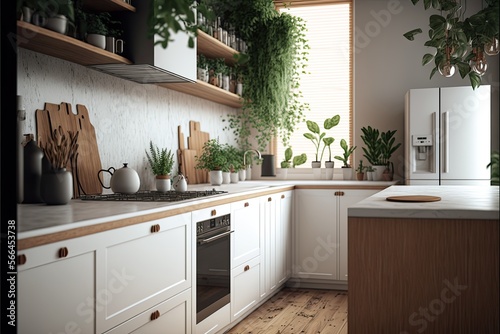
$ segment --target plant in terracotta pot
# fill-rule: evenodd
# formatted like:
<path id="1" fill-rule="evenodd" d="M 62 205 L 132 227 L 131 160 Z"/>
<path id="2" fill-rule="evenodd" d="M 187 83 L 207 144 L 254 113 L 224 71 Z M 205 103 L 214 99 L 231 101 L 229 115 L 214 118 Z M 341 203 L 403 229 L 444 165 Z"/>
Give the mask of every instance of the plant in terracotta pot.
<path id="1" fill-rule="evenodd" d="M 170 176 L 174 161 L 174 155 L 170 149 L 162 148 L 161 150 L 155 145 L 150 140 L 149 153 L 146 149 L 146 156 L 152 171 L 155 176 L 155 182 L 157 191 L 167 191 L 171 189 Z"/>
<path id="2" fill-rule="evenodd" d="M 360 160 L 357 168 L 356 169 L 356 174 L 357 180 L 361 181 L 364 179 L 365 169 L 366 171 L 366 166 L 363 165 L 363 161 L 361 160 Z"/>
<path id="3" fill-rule="evenodd" d="M 344 180 L 348 180 L 352 179 L 352 171 L 351 167 L 349 163 L 349 158 L 356 148 L 356 146 L 354 146 L 348 147 L 347 143 L 345 139 L 341 139 L 340 144 L 340 145 L 344 152 L 342 156 L 336 156 L 333 158 L 343 162 L 343 166 L 341 167 L 343 171 L 343 176 Z"/>
<path id="4" fill-rule="evenodd" d="M 224 146 L 219 143 L 218 139 L 211 139 L 205 143 L 202 149 L 202 153 L 195 158 L 197 163 L 195 167 L 197 169 L 201 169 L 206 170 L 210 172 L 210 181 L 212 185 L 218 185 L 222 184 L 222 170 L 227 163 L 227 159 L 226 155 L 224 151 Z"/>

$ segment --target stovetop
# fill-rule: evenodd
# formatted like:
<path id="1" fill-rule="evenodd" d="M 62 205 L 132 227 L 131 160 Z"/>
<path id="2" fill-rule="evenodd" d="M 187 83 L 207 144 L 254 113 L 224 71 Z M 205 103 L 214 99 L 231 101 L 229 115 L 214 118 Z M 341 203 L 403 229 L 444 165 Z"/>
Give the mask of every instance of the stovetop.
<path id="1" fill-rule="evenodd" d="M 164 192 L 152 191 L 139 191 L 133 194 L 123 194 L 119 193 L 107 194 L 81 195 L 79 199 L 85 200 L 108 201 L 130 201 L 153 202 L 175 202 L 194 199 L 197 199 L 227 193 L 227 191 L 219 191 L 212 189 L 213 190 L 197 191 L 187 191 L 183 192 L 171 191 Z"/>

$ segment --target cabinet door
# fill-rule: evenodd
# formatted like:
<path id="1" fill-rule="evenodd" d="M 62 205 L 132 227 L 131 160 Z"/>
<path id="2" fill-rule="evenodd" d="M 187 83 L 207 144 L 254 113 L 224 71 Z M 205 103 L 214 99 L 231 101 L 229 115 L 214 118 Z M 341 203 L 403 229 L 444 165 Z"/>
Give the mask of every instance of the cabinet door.
<path id="1" fill-rule="evenodd" d="M 327 280 L 337 279 L 338 238 L 337 231 L 337 197 L 334 190 L 319 190 L 299 189 L 295 191 L 295 215 L 294 233 L 295 244 L 294 267 L 294 277 Z"/>
<path id="2" fill-rule="evenodd" d="M 107 332 L 107 334 L 119 334 L 123 333 L 146 334 L 157 334 L 161 333 L 176 334 L 191 334 L 191 289 L 187 289 L 179 294 L 159 304 L 128 321 Z"/>
<path id="3" fill-rule="evenodd" d="M 103 265 L 98 268 L 98 299 L 102 299 L 104 307 L 98 311 L 98 331 L 103 332 L 139 314 L 165 300 L 191 287 L 191 214 L 188 213 L 110 231 L 109 236 L 109 243 L 98 260 Z"/>
<path id="4" fill-rule="evenodd" d="M 268 195 L 261 198 L 261 242 L 262 246 L 261 259 L 261 298 L 265 298 L 269 293 L 275 289 L 277 285 L 276 264 L 276 216 L 277 195 Z"/>
<path id="5" fill-rule="evenodd" d="M 339 243 L 340 247 L 339 256 L 339 280 L 347 281 L 348 265 L 348 252 L 347 254 L 348 246 L 347 224 L 348 220 L 348 207 L 378 192 L 380 190 L 358 190 L 348 189 L 338 191 L 339 207 Z"/>
<path id="6" fill-rule="evenodd" d="M 232 280 L 231 289 L 231 321 L 235 320 L 250 309 L 257 304 L 260 298 L 260 286 L 259 282 L 261 266 L 259 257 L 257 257 L 238 267 L 234 268 L 231 273 Z"/>
<path id="7" fill-rule="evenodd" d="M 231 267 L 232 269 L 259 255 L 261 246 L 260 233 L 259 199 L 257 198 L 233 203 L 231 205 L 231 228 L 234 232 L 231 236 L 232 262 Z"/>
<path id="8" fill-rule="evenodd" d="M 18 333 L 95 333 L 95 251 L 88 249 L 92 242 L 92 238 L 79 238 L 53 244 L 20 251 L 18 253 L 26 258 L 26 265 L 19 265 L 18 280 L 18 308 L 19 316 Z"/>

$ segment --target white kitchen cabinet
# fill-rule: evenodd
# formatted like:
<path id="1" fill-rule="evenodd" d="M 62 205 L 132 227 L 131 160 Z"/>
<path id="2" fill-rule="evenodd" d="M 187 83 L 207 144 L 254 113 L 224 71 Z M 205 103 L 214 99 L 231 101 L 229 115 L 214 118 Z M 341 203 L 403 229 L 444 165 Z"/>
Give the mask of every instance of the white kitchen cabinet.
<path id="1" fill-rule="evenodd" d="M 260 233 L 259 199 L 257 198 L 231 203 L 231 230 L 234 231 L 231 236 L 232 261 L 231 266 L 232 269 L 243 264 L 259 255 L 261 246 Z"/>
<path id="2" fill-rule="evenodd" d="M 261 270 L 260 265 L 260 257 L 256 257 L 251 260 L 231 270 L 231 321 L 235 321 L 235 320 L 253 307 L 256 306 L 260 299 L 260 274 Z"/>
<path id="3" fill-rule="evenodd" d="M 322 189 L 296 189 L 295 194 L 294 251 L 295 249 L 293 264 L 294 270 L 293 274 L 294 280 L 303 283 L 316 283 L 321 284 L 327 282 L 347 280 L 347 207 L 379 191 L 374 189 L 340 189 L 336 190 Z"/>
<path id="4" fill-rule="evenodd" d="M 105 333 L 108 334 L 120 334 L 124 333 L 145 334 L 156 334 L 160 333 L 179 334 L 191 334 L 191 289 L 187 289 L 171 298 L 147 310 L 141 314 Z"/>
<path id="5" fill-rule="evenodd" d="M 95 333 L 96 326 L 94 312 L 96 306 L 95 291 L 95 252 L 94 247 L 99 245 L 101 239 L 90 236 L 63 241 L 19 251 L 18 277 L 17 289 L 18 293 L 18 311 L 19 315 L 18 328 L 18 333 Z"/>
<path id="6" fill-rule="evenodd" d="M 262 246 L 261 259 L 261 298 L 265 298 L 273 293 L 282 284 L 289 278 L 289 266 L 291 227 L 292 191 L 287 192 L 281 193 L 261 197 L 261 242 Z"/>
<path id="7" fill-rule="evenodd" d="M 108 242 L 104 250 L 97 253 L 97 301 L 103 304 L 102 309 L 96 309 L 97 327 L 99 333 L 104 332 L 133 318 L 172 297 L 190 288 L 192 283 L 191 270 L 192 247 L 191 242 L 191 213 L 178 215 L 101 233 L 108 236 Z"/>

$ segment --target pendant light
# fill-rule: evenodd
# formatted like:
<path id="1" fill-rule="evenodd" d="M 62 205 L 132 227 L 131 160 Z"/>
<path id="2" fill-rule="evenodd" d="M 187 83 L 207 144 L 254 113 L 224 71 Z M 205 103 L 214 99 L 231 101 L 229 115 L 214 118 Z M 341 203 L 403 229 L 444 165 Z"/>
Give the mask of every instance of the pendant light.
<path id="1" fill-rule="evenodd" d="M 469 64 L 472 70 L 479 75 L 482 76 L 485 74 L 488 66 L 487 65 L 486 59 L 483 52 L 483 48 L 482 48 L 477 47 L 473 49 L 474 55 L 474 57 L 470 60 Z"/>
<path id="2" fill-rule="evenodd" d="M 492 37 L 492 39 L 490 42 L 486 43 L 484 47 L 484 51 L 487 55 L 491 56 L 498 55 L 499 53 L 499 42 L 498 38 L 494 37 Z"/>

